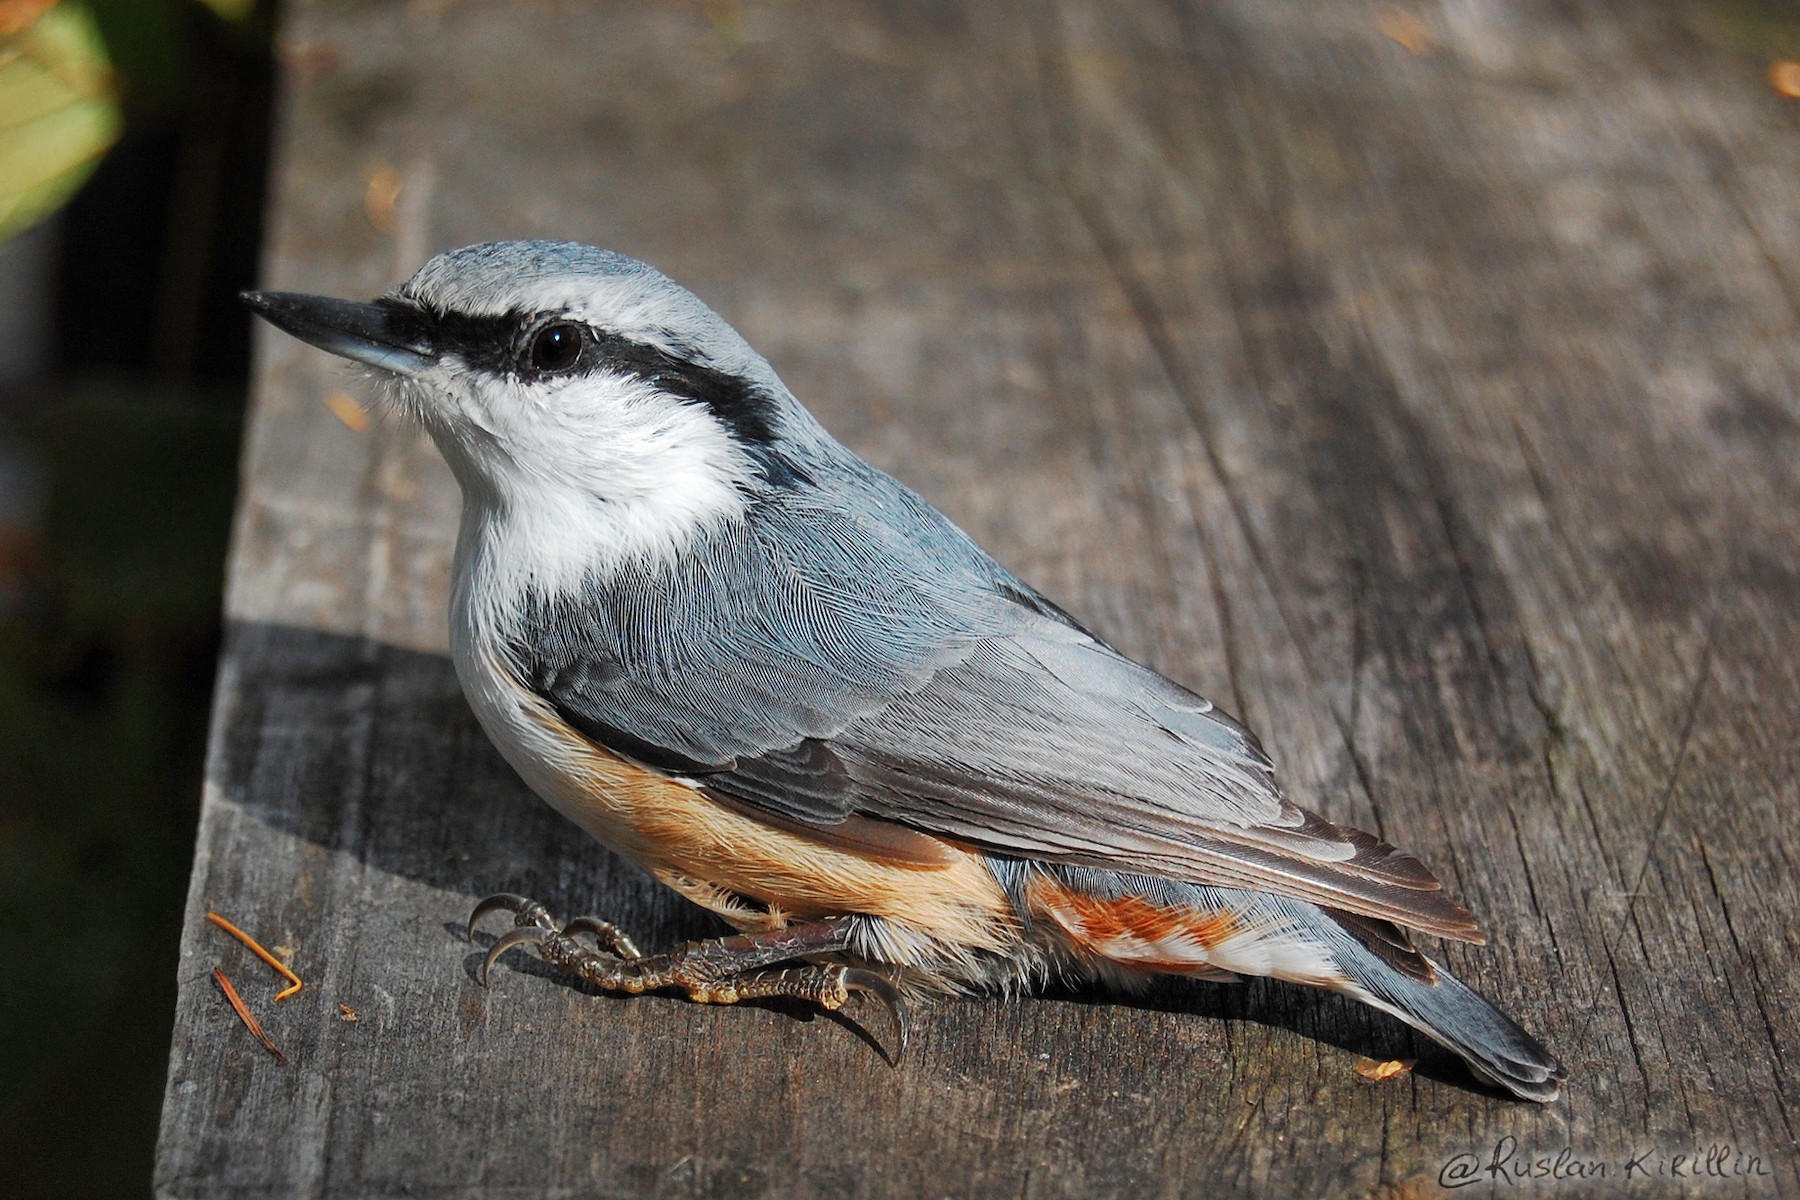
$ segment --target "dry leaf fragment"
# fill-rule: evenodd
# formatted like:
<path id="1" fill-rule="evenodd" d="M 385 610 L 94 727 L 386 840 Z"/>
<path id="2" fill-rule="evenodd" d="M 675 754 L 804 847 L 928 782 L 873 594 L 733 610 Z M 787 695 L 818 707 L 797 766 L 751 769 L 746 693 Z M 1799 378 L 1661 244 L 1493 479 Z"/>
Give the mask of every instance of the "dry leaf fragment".
<path id="1" fill-rule="evenodd" d="M 353 1023 L 359 1021 L 359 1014 L 353 1007 L 347 1004 L 339 1003 L 340 1015 L 340 1020 L 349 1023 Z"/>
<path id="2" fill-rule="evenodd" d="M 1435 45 L 1434 39 L 1425 23 L 1416 15 L 1397 8 L 1389 8 L 1381 14 L 1376 23 L 1377 31 L 1416 57 L 1422 57 L 1431 53 Z"/>
<path id="3" fill-rule="evenodd" d="M 1417 1060 L 1396 1060 L 1378 1061 L 1368 1058 L 1363 1058 L 1356 1063 L 1354 1069 L 1359 1076 L 1372 1081 L 1383 1081 L 1410 1073 Z"/>
<path id="4" fill-rule="evenodd" d="M 291 985 L 277 994 L 274 999 L 279 1002 L 296 994 L 304 987 L 299 977 L 282 962 L 242 930 L 215 912 L 208 911 L 205 916 L 208 920 L 243 943 L 250 950 L 289 981 Z"/>
<path id="5" fill-rule="evenodd" d="M 336 71 L 342 64 L 342 54 L 336 45 L 327 41 L 297 41 L 281 45 L 277 50 L 283 70 L 301 83 L 308 83 Z"/>
<path id="6" fill-rule="evenodd" d="M 1800 61 L 1786 60 L 1778 60 L 1771 64 L 1768 73 L 1769 83 L 1774 90 L 1785 97 L 1800 98 Z"/>
<path id="7" fill-rule="evenodd" d="M 286 1057 L 264 1030 L 248 1008 L 228 978 L 220 968 L 214 968 L 212 974 L 215 982 L 245 1027 L 260 1044 L 275 1057 L 278 1066 L 287 1066 Z"/>
<path id="8" fill-rule="evenodd" d="M 404 177 L 390 165 L 383 163 L 370 168 L 365 175 L 367 186 L 364 199 L 364 213 L 369 224 L 375 231 L 385 233 L 393 227 L 397 210 L 397 202 L 404 185 Z"/>
<path id="9" fill-rule="evenodd" d="M 346 392 L 340 390 L 328 393 L 324 399 L 325 406 L 341 423 L 354 432 L 360 433 L 366 430 L 370 422 L 369 414 L 355 399 Z"/>

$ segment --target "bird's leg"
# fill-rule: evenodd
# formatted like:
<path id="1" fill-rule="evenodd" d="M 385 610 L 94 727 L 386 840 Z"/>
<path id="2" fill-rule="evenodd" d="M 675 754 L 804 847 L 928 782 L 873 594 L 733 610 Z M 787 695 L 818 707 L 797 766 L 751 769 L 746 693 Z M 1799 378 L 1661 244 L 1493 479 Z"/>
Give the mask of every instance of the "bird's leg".
<path id="1" fill-rule="evenodd" d="M 632 994 L 677 987 L 695 1002 L 721 1004 L 776 997 L 799 999 L 833 1012 L 841 1009 L 855 992 L 870 994 L 883 1003 L 897 1039 L 896 1062 L 909 1037 L 903 1000 L 893 982 L 875 971 L 834 963 L 768 969 L 811 956 L 843 952 L 851 948 L 852 924 L 844 920 L 793 925 L 780 929 L 689 943 L 670 953 L 645 958 L 622 930 L 591 917 L 578 918 L 559 928 L 541 903 L 505 893 L 481 901 L 469 919 L 470 933 L 479 917 L 500 909 L 514 913 L 515 926 L 491 944 L 477 978 L 484 987 L 492 964 L 511 947 L 530 944 L 542 958 L 599 988 Z M 583 931 L 594 935 L 601 947 L 592 950 L 573 936 Z"/>

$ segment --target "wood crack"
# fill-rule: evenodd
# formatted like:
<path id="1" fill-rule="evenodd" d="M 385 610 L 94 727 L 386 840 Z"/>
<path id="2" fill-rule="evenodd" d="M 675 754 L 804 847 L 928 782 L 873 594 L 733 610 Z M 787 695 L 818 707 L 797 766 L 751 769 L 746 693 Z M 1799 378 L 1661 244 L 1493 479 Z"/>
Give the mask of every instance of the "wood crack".
<path id="1" fill-rule="evenodd" d="M 1758 958 L 1746 952 L 1730 908 L 1719 886 L 1718 874 L 1705 838 L 1698 840 L 1699 852 L 1713 898 L 1730 937 L 1737 961 L 1733 965 L 1748 972 L 1750 977 L 1750 992 L 1763 1027 L 1770 1053 L 1768 1060 L 1776 1085 L 1772 1093 L 1791 1143 L 1795 1138 L 1795 1129 L 1786 1098 L 1789 1093 L 1784 1045 L 1784 1039 L 1779 1036 L 1768 1008 Z"/>

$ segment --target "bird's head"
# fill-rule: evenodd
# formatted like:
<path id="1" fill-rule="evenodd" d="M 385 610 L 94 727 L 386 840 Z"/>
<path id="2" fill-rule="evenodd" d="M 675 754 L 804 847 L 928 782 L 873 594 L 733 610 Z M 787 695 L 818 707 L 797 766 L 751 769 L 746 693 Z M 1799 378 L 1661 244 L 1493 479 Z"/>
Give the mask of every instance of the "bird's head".
<path id="1" fill-rule="evenodd" d="M 761 489 L 805 482 L 807 456 L 825 437 L 764 360 L 728 324 L 690 293 L 640 261 L 576 243 L 526 241 L 482 244 L 438 255 L 395 291 L 369 304 L 278 291 L 244 293 L 245 302 L 268 321 L 303 341 L 373 368 L 384 399 L 425 426 L 453 468 L 469 505 L 501 513 L 560 514 L 567 520 L 601 515 L 617 536 L 665 539 L 740 508 Z"/>

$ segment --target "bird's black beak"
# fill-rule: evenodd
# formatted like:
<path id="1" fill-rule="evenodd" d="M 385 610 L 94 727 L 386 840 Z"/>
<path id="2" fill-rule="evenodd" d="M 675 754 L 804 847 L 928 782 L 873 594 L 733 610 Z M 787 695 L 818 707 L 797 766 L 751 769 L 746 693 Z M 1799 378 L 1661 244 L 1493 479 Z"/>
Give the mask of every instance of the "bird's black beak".
<path id="1" fill-rule="evenodd" d="M 362 303 L 296 293 L 244 291 L 239 298 L 255 312 L 286 333 L 331 353 L 401 375 L 416 375 L 436 360 L 437 350 L 432 341 L 429 317 L 410 306 L 390 301 Z"/>

